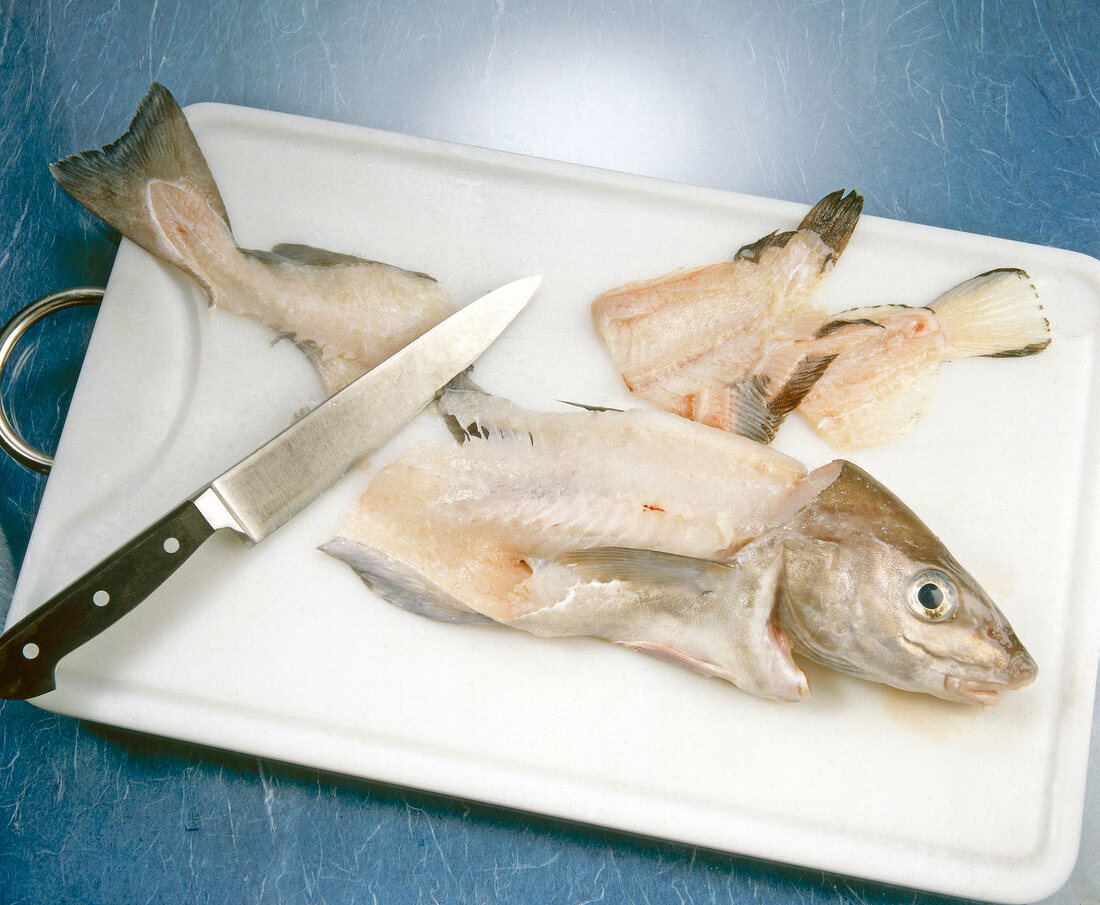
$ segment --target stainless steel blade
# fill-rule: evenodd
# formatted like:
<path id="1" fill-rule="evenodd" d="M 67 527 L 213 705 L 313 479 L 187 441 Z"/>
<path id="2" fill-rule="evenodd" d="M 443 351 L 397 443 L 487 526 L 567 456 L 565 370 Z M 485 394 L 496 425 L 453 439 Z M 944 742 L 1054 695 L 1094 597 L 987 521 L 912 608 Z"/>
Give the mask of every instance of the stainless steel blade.
<path id="1" fill-rule="evenodd" d="M 380 447 L 429 403 L 440 388 L 474 362 L 501 333 L 532 297 L 542 277 L 531 277 L 508 284 L 472 302 L 346 387 L 212 482 L 195 503 L 214 527 L 231 527 L 255 544 L 296 514 L 366 454 Z"/>

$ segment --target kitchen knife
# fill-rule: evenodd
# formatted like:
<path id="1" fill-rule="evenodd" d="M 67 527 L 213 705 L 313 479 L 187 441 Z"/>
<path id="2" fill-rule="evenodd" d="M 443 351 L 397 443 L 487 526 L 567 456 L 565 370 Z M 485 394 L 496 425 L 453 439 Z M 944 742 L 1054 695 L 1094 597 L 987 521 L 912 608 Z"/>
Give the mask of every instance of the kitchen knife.
<path id="1" fill-rule="evenodd" d="M 160 586 L 215 530 L 227 528 L 239 533 L 249 545 L 256 544 L 295 515 L 365 455 L 383 445 L 429 403 L 440 388 L 475 361 L 532 298 L 541 278 L 531 277 L 508 284 L 466 306 L 324 402 L 143 531 L 0 636 L 0 698 L 25 699 L 53 690 L 55 665 L 63 656 L 112 625 Z"/>

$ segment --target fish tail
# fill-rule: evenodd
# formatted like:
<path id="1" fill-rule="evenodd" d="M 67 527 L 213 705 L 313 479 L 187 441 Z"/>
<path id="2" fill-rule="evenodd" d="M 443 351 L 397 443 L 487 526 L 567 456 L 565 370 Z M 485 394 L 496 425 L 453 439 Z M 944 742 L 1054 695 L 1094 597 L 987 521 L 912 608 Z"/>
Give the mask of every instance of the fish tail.
<path id="1" fill-rule="evenodd" d="M 219 192 L 195 138 L 178 103 L 166 88 L 154 82 L 141 102 L 127 132 L 104 148 L 72 155 L 49 166 L 57 183 L 81 204 L 140 247 L 182 269 L 206 284 L 186 247 L 187 236 L 196 227 L 216 243 L 232 242 L 228 216 Z M 188 218 L 187 225 L 172 232 L 170 220 L 182 220 L 181 212 Z M 151 188 L 161 183 L 160 196 Z"/>
<path id="2" fill-rule="evenodd" d="M 1036 288 L 1025 271 L 1017 268 L 1001 268 L 986 272 L 963 282 L 945 292 L 929 306 L 936 313 L 944 329 L 946 344 L 945 355 L 955 358 L 983 356 L 994 357 L 1018 357 L 1036 354 L 1046 348 L 1051 341 L 1049 322 L 1043 312 Z"/>

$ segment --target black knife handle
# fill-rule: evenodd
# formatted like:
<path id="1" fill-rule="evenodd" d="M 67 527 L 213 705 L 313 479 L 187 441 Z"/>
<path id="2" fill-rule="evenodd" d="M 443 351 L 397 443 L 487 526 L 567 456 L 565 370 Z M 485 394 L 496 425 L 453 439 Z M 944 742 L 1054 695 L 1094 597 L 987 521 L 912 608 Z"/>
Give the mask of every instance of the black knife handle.
<path id="1" fill-rule="evenodd" d="M 151 525 L 67 587 L 0 636 L 0 697 L 12 700 L 30 698 L 54 689 L 54 669 L 61 658 L 109 627 L 139 604 L 176 571 L 214 531 L 192 501 L 188 500 Z"/>

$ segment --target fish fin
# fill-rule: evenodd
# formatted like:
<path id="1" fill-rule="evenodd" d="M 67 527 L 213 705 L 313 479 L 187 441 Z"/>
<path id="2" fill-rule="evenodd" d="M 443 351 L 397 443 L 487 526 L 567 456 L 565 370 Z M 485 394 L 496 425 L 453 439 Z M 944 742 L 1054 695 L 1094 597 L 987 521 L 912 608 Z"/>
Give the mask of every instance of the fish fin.
<path id="1" fill-rule="evenodd" d="M 798 407 L 837 356 L 833 355 L 807 355 L 800 360 L 789 378 L 773 393 L 768 392 L 771 381 L 767 377 L 756 375 L 731 387 L 727 430 L 766 445 L 772 441 L 789 414 Z"/>
<path id="2" fill-rule="evenodd" d="M 723 428 L 734 433 L 765 445 L 770 443 L 778 430 L 779 424 L 774 423 L 774 418 L 768 407 L 768 397 L 767 388 L 771 379 L 762 375 L 754 375 L 730 387 L 729 400 L 728 427 Z"/>
<path id="3" fill-rule="evenodd" d="M 784 571 L 783 549 L 765 538 L 747 545 L 727 564 L 717 564 L 722 570 L 716 577 L 714 593 L 722 598 L 724 608 L 735 616 L 736 630 L 722 641 L 721 665 L 706 657 L 704 648 L 692 653 L 666 643 L 645 639 L 624 639 L 623 643 L 633 649 L 686 667 L 704 675 L 722 678 L 757 696 L 777 701 L 799 701 L 810 694 L 809 680 L 793 660 L 791 640 L 777 623 L 775 610 L 781 593 Z"/>
<path id="4" fill-rule="evenodd" d="M 326 267 L 349 265 L 377 265 L 385 267 L 395 266 L 374 260 L 299 243 L 279 243 L 269 251 L 247 250 L 246 253 L 272 263 L 284 262 L 288 261 L 309 266 Z M 436 278 L 426 273 L 396 268 L 411 276 L 437 282 Z"/>
<path id="5" fill-rule="evenodd" d="M 826 355 L 808 355 L 801 359 L 792 374 L 772 397 L 768 404 L 768 410 L 779 425 L 802 401 L 836 358 L 835 353 Z"/>
<path id="6" fill-rule="evenodd" d="M 555 563 L 570 567 L 583 580 L 604 582 L 619 581 L 686 585 L 705 591 L 712 586 L 714 577 L 726 569 L 723 564 L 715 561 L 651 550 L 619 547 L 598 547 L 564 552 L 555 557 Z"/>
<path id="7" fill-rule="evenodd" d="M 838 317 L 826 323 L 817 329 L 814 335 L 814 339 L 820 339 L 850 327 L 859 326 L 870 326 L 886 330 L 885 326 L 868 317 L 856 317 L 850 318 Z"/>
<path id="8" fill-rule="evenodd" d="M 494 624 L 494 620 L 473 610 L 418 571 L 367 546 L 338 536 L 319 547 L 320 550 L 348 564 L 371 590 L 388 602 L 400 608 L 437 621 L 460 624 Z"/>
<path id="9" fill-rule="evenodd" d="M 79 202 L 129 239 L 151 253 L 194 275 L 194 270 L 165 236 L 148 197 L 150 183 L 163 183 L 187 193 L 190 208 L 217 219 L 226 234 L 230 231 L 229 217 L 207 163 L 180 107 L 169 91 L 155 81 L 141 102 L 126 134 L 99 150 L 87 151 L 67 157 L 50 165 L 50 171 L 60 186 Z"/>
<path id="10" fill-rule="evenodd" d="M 557 400 L 563 404 L 583 409 L 584 410 L 594 412 L 621 412 L 625 410 L 616 408 L 605 406 L 593 405 L 565 400 Z"/>
<path id="11" fill-rule="evenodd" d="M 821 269 L 832 265 L 845 249 L 855 229 L 862 211 L 864 199 L 859 193 L 842 189 L 828 194 L 815 204 L 800 223 L 798 229 L 812 232 L 818 235 L 823 243 L 833 251 Z"/>
<path id="12" fill-rule="evenodd" d="M 948 290 L 930 304 L 943 325 L 947 344 L 946 354 L 952 357 L 1019 357 L 1035 354 L 1045 349 L 1051 342 L 1050 326 L 1039 300 L 1038 292 L 1026 271 L 1016 268 L 1002 268 L 989 271 L 967 280 Z"/>
<path id="13" fill-rule="evenodd" d="M 805 216 L 795 231 L 773 232 L 739 248 L 733 260 L 759 261 L 766 250 L 773 247 L 785 247 L 798 230 L 815 233 L 831 251 L 822 264 L 822 271 L 833 265 L 845 249 L 856 226 L 863 207 L 863 196 L 853 191 L 846 193 L 841 189 L 827 195 L 815 204 Z"/>
<path id="14" fill-rule="evenodd" d="M 709 661 L 695 657 L 685 652 L 664 644 L 647 641 L 619 642 L 630 649 L 690 670 L 706 677 L 718 677 L 728 680 L 728 671 Z"/>
<path id="15" fill-rule="evenodd" d="M 793 230 L 784 232 L 774 231 L 751 243 L 744 245 L 734 254 L 734 260 L 746 260 L 757 264 L 764 252 L 773 247 L 785 247 L 791 238 L 796 234 Z"/>
<path id="16" fill-rule="evenodd" d="M 783 594 L 786 566 L 784 548 L 766 533 L 743 547 L 730 562 L 730 575 L 744 611 L 746 642 L 742 657 L 736 665 L 738 672 L 736 684 L 757 695 L 775 700 L 798 701 L 810 695 L 809 679 L 793 660 L 791 640 L 779 625 L 776 612 Z"/>

